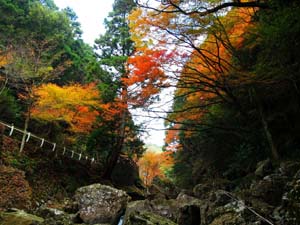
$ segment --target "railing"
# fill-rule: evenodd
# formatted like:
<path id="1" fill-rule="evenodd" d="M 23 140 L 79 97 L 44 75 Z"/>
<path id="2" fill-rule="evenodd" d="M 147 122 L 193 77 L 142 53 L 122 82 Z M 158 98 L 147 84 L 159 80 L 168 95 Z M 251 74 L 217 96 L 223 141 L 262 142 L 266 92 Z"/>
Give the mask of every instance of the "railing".
<path id="1" fill-rule="evenodd" d="M 52 148 L 51 149 L 52 152 L 56 152 L 56 153 L 60 152 L 62 154 L 61 155 L 65 156 L 69 155 L 72 159 L 79 160 L 84 160 L 91 163 L 92 164 L 96 164 L 97 162 L 94 157 L 91 157 L 85 154 L 79 153 L 76 151 L 67 149 L 66 147 L 57 145 L 58 144 L 47 140 L 44 138 L 40 137 L 37 135 L 27 131 L 25 131 L 19 128 L 14 126 L 13 124 L 11 125 L 8 124 L 2 121 L 0 121 L 0 125 L 2 125 L 5 127 L 9 128 L 9 134 L 7 135 L 11 136 L 14 135 L 15 132 L 18 132 L 22 134 L 25 134 L 26 136 L 25 142 L 29 142 L 31 138 L 32 139 L 36 139 L 40 141 L 39 147 L 42 148 L 44 147 L 47 142 Z"/>

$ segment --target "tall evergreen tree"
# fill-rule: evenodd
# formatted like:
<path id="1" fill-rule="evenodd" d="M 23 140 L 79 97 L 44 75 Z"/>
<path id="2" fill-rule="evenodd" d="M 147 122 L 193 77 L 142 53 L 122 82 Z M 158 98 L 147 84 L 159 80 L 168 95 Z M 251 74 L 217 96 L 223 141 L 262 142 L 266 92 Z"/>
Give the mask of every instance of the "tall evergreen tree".
<path id="1" fill-rule="evenodd" d="M 112 102 L 116 101 L 123 106 L 119 109 L 120 111 L 114 119 L 113 127 L 115 133 L 112 139 L 113 143 L 110 143 L 106 146 L 110 146 L 107 162 L 103 176 L 103 177 L 109 180 L 114 167 L 122 151 L 126 149 L 126 144 L 129 144 L 125 137 L 132 135 L 136 138 L 130 138 L 130 145 L 138 146 L 138 151 L 142 149 L 142 142 L 137 137 L 137 128 L 133 124 L 131 116 L 127 106 L 127 88 L 122 80 L 127 77 L 126 62 L 129 56 L 133 54 L 134 50 L 134 45 L 130 38 L 129 28 L 127 20 L 127 17 L 131 11 L 135 6 L 134 0 L 115 0 L 113 6 L 113 10 L 104 21 L 106 30 L 105 34 L 100 36 L 95 42 L 95 48 L 98 53 L 100 64 L 106 73 L 102 77 L 102 82 L 100 86 L 101 91 L 104 102 Z M 107 133 L 111 135 L 111 126 L 107 129 Z M 98 137 L 100 141 L 102 137 Z"/>

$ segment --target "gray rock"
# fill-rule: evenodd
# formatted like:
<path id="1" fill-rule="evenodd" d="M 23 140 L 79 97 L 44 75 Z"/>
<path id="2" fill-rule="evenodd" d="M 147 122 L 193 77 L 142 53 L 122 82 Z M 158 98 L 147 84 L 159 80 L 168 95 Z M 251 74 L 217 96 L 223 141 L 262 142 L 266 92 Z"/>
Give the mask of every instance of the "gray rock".
<path id="1" fill-rule="evenodd" d="M 75 199 L 78 204 L 79 211 L 79 215 L 83 222 L 90 224 L 103 223 L 109 223 L 114 224 L 118 219 L 122 212 L 126 208 L 127 202 L 131 199 L 124 191 L 116 189 L 112 187 L 104 185 L 98 184 L 94 184 L 88 186 L 82 187 L 77 190 L 75 194 Z"/>
<path id="2" fill-rule="evenodd" d="M 126 209 L 125 217 L 125 221 L 131 221 L 130 217 L 133 215 L 138 215 L 146 213 L 154 214 L 172 221 L 180 225 L 196 225 L 200 224 L 201 220 L 201 212 L 200 207 L 201 203 L 199 199 L 189 196 L 184 193 L 178 195 L 177 199 L 168 199 L 170 200 L 162 199 L 144 200 L 138 201 L 134 201 L 129 203 Z M 127 224 L 132 224 L 131 222 Z"/>

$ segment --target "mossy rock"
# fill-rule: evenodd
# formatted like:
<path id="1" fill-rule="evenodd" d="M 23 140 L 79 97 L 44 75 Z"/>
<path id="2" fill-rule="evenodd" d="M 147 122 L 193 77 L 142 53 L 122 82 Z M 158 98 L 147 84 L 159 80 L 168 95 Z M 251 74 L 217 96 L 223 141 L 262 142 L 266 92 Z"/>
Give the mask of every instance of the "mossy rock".
<path id="1" fill-rule="evenodd" d="M 42 224 L 44 221 L 44 219 L 40 217 L 38 217 L 34 215 L 29 214 L 21 210 L 17 210 L 19 211 L 11 212 L 0 212 L 0 224 L 3 225 L 16 225 L 14 224 L 21 225 L 33 225 Z"/>
<path id="2" fill-rule="evenodd" d="M 177 223 L 175 223 L 172 221 L 168 219 L 153 213 L 149 212 L 141 211 L 143 212 L 137 212 L 130 214 L 124 222 L 124 225 L 177 225 Z"/>

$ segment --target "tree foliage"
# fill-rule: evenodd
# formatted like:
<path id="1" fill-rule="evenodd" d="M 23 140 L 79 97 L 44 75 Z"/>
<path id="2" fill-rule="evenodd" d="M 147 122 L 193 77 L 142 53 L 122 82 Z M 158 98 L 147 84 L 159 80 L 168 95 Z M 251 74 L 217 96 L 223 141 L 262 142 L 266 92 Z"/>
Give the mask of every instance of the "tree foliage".
<path id="1" fill-rule="evenodd" d="M 152 183 L 152 180 L 156 177 L 165 178 L 165 174 L 167 170 L 171 168 L 173 165 L 173 161 L 172 152 L 164 152 L 158 153 L 150 151 L 146 151 L 148 152 L 145 152 L 142 158 L 141 158 L 138 163 L 139 167 L 140 178 L 141 177 L 145 185 L 148 186 Z"/>
<path id="2" fill-rule="evenodd" d="M 100 104 L 99 98 L 100 94 L 95 85 L 96 84 L 91 84 L 83 86 L 78 84 L 76 84 L 60 87 L 54 84 L 48 83 L 33 89 L 33 94 L 36 100 L 34 106 L 31 110 L 31 114 L 33 118 L 46 121 L 63 121 L 67 123 L 70 127 L 69 129 L 74 132 L 83 132 L 83 133 L 91 131 L 96 118 L 99 114 L 97 110 L 99 110 Z"/>
<path id="3" fill-rule="evenodd" d="M 292 153 L 296 154 L 299 148 L 298 136 L 299 121 L 295 115 L 299 110 L 297 89 L 299 78 L 296 74 L 298 70 L 299 55 L 293 46 L 298 46 L 298 34 L 299 30 L 297 1 L 284 2 L 275 0 L 269 1 L 175 1 L 158 1 L 157 5 L 146 1 L 137 1 L 139 7 L 130 15 L 132 36 L 137 46 L 149 46 L 153 49 L 175 49 L 174 57 L 163 64 L 164 72 L 167 72 L 166 81 L 175 88 L 173 107 L 167 113 L 166 122 L 166 149 L 176 151 L 175 163 L 173 173 L 178 183 L 191 185 L 200 182 L 203 171 L 211 176 L 226 176 L 233 178 L 241 176 L 253 168 L 256 162 L 262 158 L 269 157 L 276 161 Z M 136 68 L 145 66 L 136 64 Z"/>

